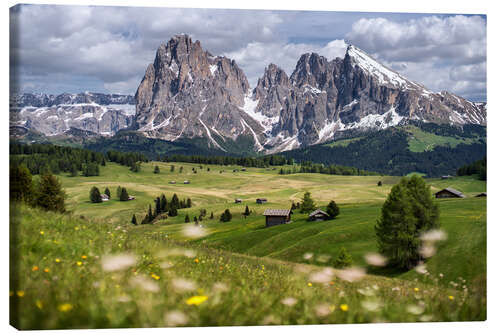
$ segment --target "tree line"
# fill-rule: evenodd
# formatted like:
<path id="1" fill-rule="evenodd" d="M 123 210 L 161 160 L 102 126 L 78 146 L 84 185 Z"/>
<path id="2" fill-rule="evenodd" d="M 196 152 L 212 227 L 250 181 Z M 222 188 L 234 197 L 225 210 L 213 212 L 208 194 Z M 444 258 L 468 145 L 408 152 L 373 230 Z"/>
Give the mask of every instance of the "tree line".
<path id="1" fill-rule="evenodd" d="M 150 224 L 159 216 L 167 217 L 165 215 L 172 217 L 178 215 L 178 209 L 191 208 L 193 204 L 192 199 L 190 198 L 179 199 L 176 193 L 174 193 L 170 201 L 166 197 L 164 193 L 154 199 L 154 210 L 151 204 L 149 205 L 147 213 L 141 222 L 141 224 Z M 134 213 L 132 217 L 131 223 L 137 225 L 138 223 Z"/>
<path id="2" fill-rule="evenodd" d="M 258 167 L 265 168 L 263 167 L 286 165 L 284 164 L 293 165 L 293 159 L 288 159 L 280 155 L 273 155 L 257 157 L 242 157 L 220 156 L 185 155 L 174 154 L 172 155 L 165 155 L 160 159 L 164 162 L 178 162 L 191 163 L 215 165 L 221 165 L 225 166 L 230 165 L 236 165 L 248 167 Z"/>
<path id="3" fill-rule="evenodd" d="M 282 168 L 279 170 L 279 174 L 309 173 L 317 173 L 335 175 L 378 175 L 379 173 L 371 171 L 362 170 L 358 168 L 331 164 L 332 165 L 326 165 L 319 163 L 313 163 L 310 161 L 305 161 L 300 163 L 298 169 L 295 165 L 291 168 Z"/>
<path id="4" fill-rule="evenodd" d="M 486 155 L 484 158 L 476 161 L 470 164 L 467 164 L 459 168 L 456 173 L 458 177 L 459 176 L 472 175 L 477 175 L 480 180 L 486 180 L 487 176 L 487 166 Z"/>

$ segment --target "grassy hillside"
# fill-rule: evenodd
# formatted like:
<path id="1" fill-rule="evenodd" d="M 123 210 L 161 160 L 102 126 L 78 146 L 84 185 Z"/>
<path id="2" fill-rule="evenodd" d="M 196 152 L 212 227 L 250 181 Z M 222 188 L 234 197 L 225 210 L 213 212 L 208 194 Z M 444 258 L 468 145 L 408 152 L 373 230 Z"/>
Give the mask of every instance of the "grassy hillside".
<path id="1" fill-rule="evenodd" d="M 399 177 L 387 176 L 341 176 L 318 174 L 279 175 L 278 170 L 229 166 L 202 166 L 185 163 L 153 163 L 143 163 L 140 173 L 133 173 L 125 167 L 112 163 L 102 168 L 99 177 L 79 177 L 59 176 L 67 195 L 67 208 L 71 212 L 67 217 L 21 206 L 12 220 L 13 264 L 11 278 L 11 303 L 14 309 L 11 321 L 19 328 L 148 327 L 172 325 L 177 317 L 177 325 L 241 325 L 399 321 L 484 320 L 486 315 L 485 303 L 486 249 L 486 199 L 473 196 L 486 190 L 486 184 L 473 177 L 457 177 L 448 180 L 427 179 L 433 191 L 451 186 L 465 193 L 468 198 L 439 200 L 441 228 L 449 235 L 426 265 L 430 275 L 370 268 L 365 262 L 364 255 L 377 250 L 373 228 L 385 198 Z M 294 212 L 291 224 L 265 228 L 262 213 L 266 208 L 289 208 L 292 201 L 298 202 L 306 190 L 322 209 L 333 198 L 340 206 L 340 215 L 334 221 L 306 222 L 306 215 Z M 194 207 L 178 210 L 180 215 L 157 221 L 154 225 L 130 225 L 131 214 L 136 214 L 140 222 L 154 198 L 163 193 L 170 199 L 174 192 L 181 198 L 191 197 Z M 331 266 L 342 246 L 352 255 L 355 266 L 366 269 L 368 274 L 361 281 L 352 283 L 325 273 L 325 266 Z M 124 271 L 106 272 L 101 261 L 110 253 L 129 253 L 138 260 Z M 202 208 L 209 213 L 201 223 L 203 234 L 196 238 L 186 237 L 184 218 L 187 213 L 192 221 Z M 92 186 L 111 189 L 112 200 L 98 204 L 89 203 L 89 191 Z M 125 187 L 137 200 L 121 202 L 114 197 L 117 185 Z M 233 221 L 226 223 L 218 222 L 218 217 L 227 207 L 232 211 Z M 190 306 L 185 302 L 192 296 L 207 296 L 193 299 L 204 302 Z M 255 203 L 256 197 L 266 197 L 270 203 L 261 206 Z M 242 214 L 247 203 L 252 213 L 247 219 Z M 314 273 L 327 274 L 327 279 L 320 283 Z M 234 204 L 234 198 L 243 198 L 243 204 Z M 160 174 L 152 173 L 155 165 L 160 166 Z M 207 219 L 212 211 L 215 216 L 214 220 Z"/>
<path id="2" fill-rule="evenodd" d="M 10 297 L 11 307 L 11 324 L 20 329 L 136 327 L 289 324 L 430 321 L 485 320 L 485 297 L 468 281 L 455 286 L 440 287 L 435 283 L 425 283 L 368 275 L 357 282 L 347 282 L 314 265 L 299 265 L 271 259 L 242 255 L 200 246 L 189 247 L 169 239 L 168 235 L 152 226 L 117 225 L 45 212 L 25 207 L 17 207 L 11 223 L 12 236 Z"/>

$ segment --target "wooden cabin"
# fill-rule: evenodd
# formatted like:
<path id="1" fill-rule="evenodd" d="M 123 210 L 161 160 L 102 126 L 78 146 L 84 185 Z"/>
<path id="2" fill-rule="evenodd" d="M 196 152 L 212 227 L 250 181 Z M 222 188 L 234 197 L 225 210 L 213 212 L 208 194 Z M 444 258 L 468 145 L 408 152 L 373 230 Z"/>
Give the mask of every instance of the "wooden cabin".
<path id="1" fill-rule="evenodd" d="M 466 196 L 464 194 L 457 190 L 450 187 L 449 187 L 435 193 L 435 197 L 439 199 L 440 198 L 465 198 Z"/>
<path id="2" fill-rule="evenodd" d="M 474 197 L 486 197 L 486 195 L 487 197 L 486 192 L 481 192 L 483 193 L 480 193 Z"/>
<path id="3" fill-rule="evenodd" d="M 444 175 L 440 177 L 442 178 L 441 179 L 445 180 L 446 179 L 451 179 L 454 177 L 450 175 Z"/>
<path id="4" fill-rule="evenodd" d="M 186 180 L 182 183 L 186 184 L 190 184 L 190 181 L 188 180 Z"/>
<path id="5" fill-rule="evenodd" d="M 128 198 L 129 202 L 131 200 L 135 200 L 135 196 L 129 196 Z"/>
<path id="6" fill-rule="evenodd" d="M 264 213 L 263 214 L 266 218 L 266 227 L 282 224 L 290 223 L 291 211 L 288 209 L 266 209 Z"/>
<path id="7" fill-rule="evenodd" d="M 101 195 L 101 201 L 109 201 L 109 196 L 105 194 L 101 194 L 100 197 Z"/>
<path id="8" fill-rule="evenodd" d="M 233 201 L 236 203 L 242 203 L 242 199 L 238 198 L 237 198 Z"/>
<path id="9" fill-rule="evenodd" d="M 171 181 L 168 183 L 172 184 L 176 184 L 176 181 Z"/>
<path id="10" fill-rule="evenodd" d="M 262 204 L 267 203 L 267 199 L 265 198 L 257 198 L 256 201 L 257 204 Z"/>
<path id="11" fill-rule="evenodd" d="M 319 209 L 316 209 L 316 210 L 309 214 L 309 221 L 322 221 L 327 220 L 329 219 L 329 215 L 325 212 Z"/>

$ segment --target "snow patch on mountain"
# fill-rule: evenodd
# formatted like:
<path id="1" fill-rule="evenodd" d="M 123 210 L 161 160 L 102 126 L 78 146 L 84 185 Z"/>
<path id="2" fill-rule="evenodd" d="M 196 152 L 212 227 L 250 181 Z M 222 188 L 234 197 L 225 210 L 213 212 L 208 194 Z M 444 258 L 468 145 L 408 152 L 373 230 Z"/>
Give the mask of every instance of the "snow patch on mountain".
<path id="1" fill-rule="evenodd" d="M 274 124 L 276 124 L 279 120 L 279 116 L 269 117 L 261 113 L 255 111 L 258 105 L 259 101 L 252 98 L 251 93 L 248 93 L 244 99 L 244 106 L 239 108 L 242 110 L 261 125 L 265 130 L 265 132 L 269 134 L 272 129 Z"/>

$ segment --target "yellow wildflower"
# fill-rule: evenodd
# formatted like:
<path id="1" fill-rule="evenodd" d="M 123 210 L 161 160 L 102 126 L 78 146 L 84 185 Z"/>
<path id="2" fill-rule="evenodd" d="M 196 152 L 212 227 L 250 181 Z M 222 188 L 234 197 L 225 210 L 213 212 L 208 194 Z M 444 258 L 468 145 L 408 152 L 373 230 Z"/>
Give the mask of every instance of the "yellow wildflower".
<path id="1" fill-rule="evenodd" d="M 312 287 L 312 283 L 310 281 L 307 285 L 310 287 Z"/>
<path id="2" fill-rule="evenodd" d="M 345 312 L 346 312 L 350 309 L 349 308 L 347 304 L 341 304 L 340 307 L 341 310 Z"/>
<path id="3" fill-rule="evenodd" d="M 26 292 L 19 290 L 21 291 L 17 291 L 16 293 L 18 297 L 24 297 L 25 293 Z"/>
<path id="4" fill-rule="evenodd" d="M 208 297 L 203 295 L 199 295 L 201 296 L 193 296 L 186 300 L 186 304 L 191 305 L 198 305 L 204 302 L 208 299 Z"/>
<path id="5" fill-rule="evenodd" d="M 73 228 L 77 231 L 79 230 L 79 227 L 77 227 Z"/>
<path id="6" fill-rule="evenodd" d="M 418 292 L 419 290 L 418 286 L 417 288 L 416 286 L 414 289 L 415 292 Z"/>
<path id="7" fill-rule="evenodd" d="M 197 258 L 195 258 L 194 261 L 195 263 L 199 263 L 199 259 Z"/>
<path id="8" fill-rule="evenodd" d="M 61 312 L 67 312 L 71 310 L 72 310 L 73 306 L 72 305 L 68 303 L 63 303 L 65 304 L 62 304 L 58 306 L 58 310 Z"/>
<path id="9" fill-rule="evenodd" d="M 159 280 L 160 278 L 161 277 L 157 275 L 153 273 L 152 272 L 151 277 L 155 279 L 155 280 Z"/>
<path id="10" fill-rule="evenodd" d="M 32 271 L 38 271 L 39 269 L 39 267 L 37 266 L 33 266 Z"/>
<path id="11" fill-rule="evenodd" d="M 82 266 L 84 264 L 80 261 L 76 261 L 78 262 L 76 263 L 78 266 Z"/>
<path id="12" fill-rule="evenodd" d="M 38 308 L 41 309 L 43 308 L 43 304 L 40 300 L 36 300 L 36 301 L 35 303 Z"/>
<path id="13" fill-rule="evenodd" d="M 83 259 L 87 259 L 87 256 L 86 255 L 82 255 L 81 258 Z"/>
<path id="14" fill-rule="evenodd" d="M 56 258 L 55 261 L 57 263 L 59 263 L 61 260 L 58 258 Z"/>
<path id="15" fill-rule="evenodd" d="M 44 231 L 40 231 L 40 234 L 43 235 L 44 235 Z"/>
<path id="16" fill-rule="evenodd" d="M 47 273 L 51 271 L 50 270 L 49 268 L 45 268 L 44 271 L 45 272 Z"/>
<path id="17" fill-rule="evenodd" d="M 454 296 L 450 295 L 447 297 L 451 300 L 454 300 Z"/>

